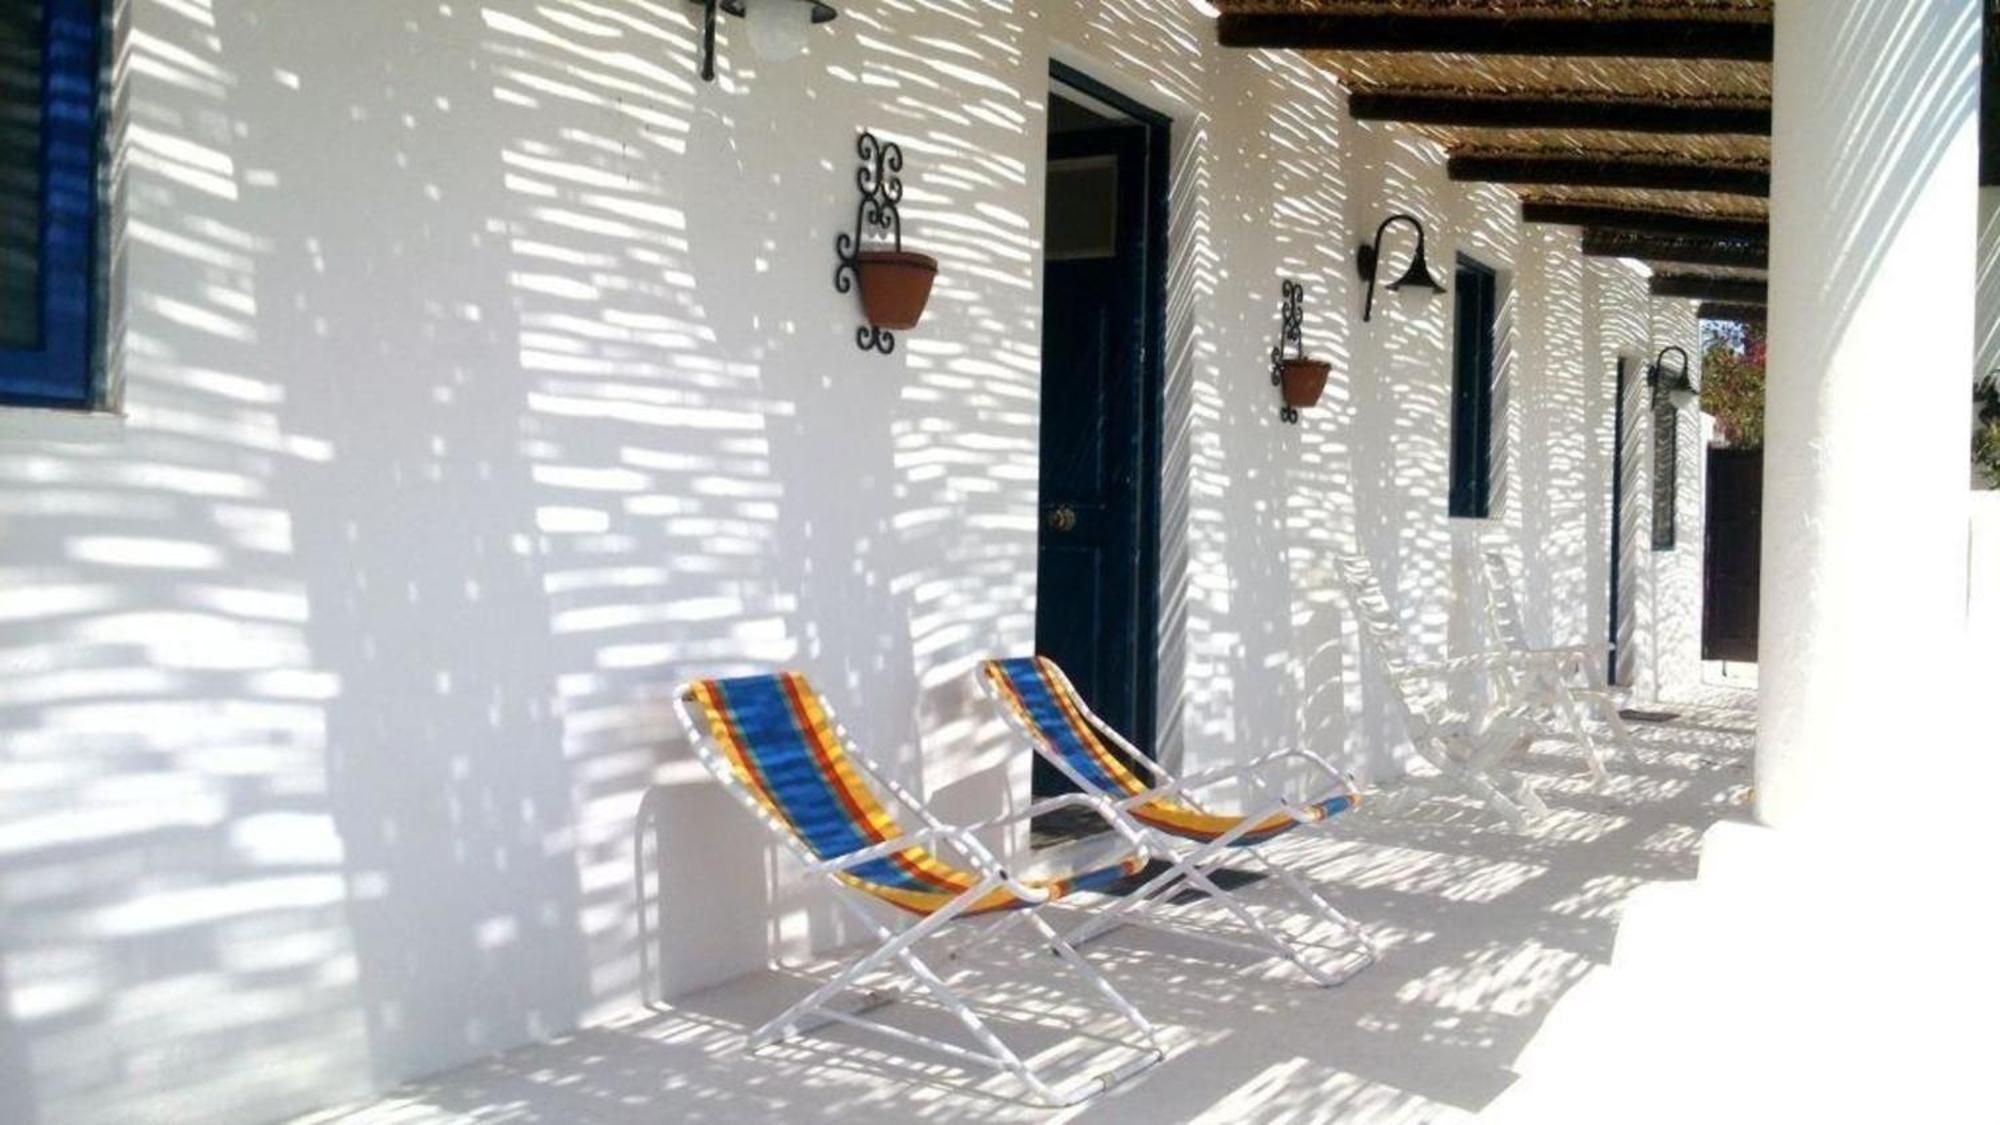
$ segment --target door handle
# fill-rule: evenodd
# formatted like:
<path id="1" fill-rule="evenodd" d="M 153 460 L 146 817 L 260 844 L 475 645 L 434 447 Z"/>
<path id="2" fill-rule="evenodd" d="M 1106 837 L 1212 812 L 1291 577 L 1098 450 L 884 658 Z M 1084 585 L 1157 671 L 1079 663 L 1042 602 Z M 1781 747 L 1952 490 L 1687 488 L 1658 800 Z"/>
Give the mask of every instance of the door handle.
<path id="1" fill-rule="evenodd" d="M 1048 528 L 1059 533 L 1066 533 L 1075 529 L 1079 519 L 1074 508 L 1068 505 L 1057 505 L 1049 510 L 1046 521 Z"/>

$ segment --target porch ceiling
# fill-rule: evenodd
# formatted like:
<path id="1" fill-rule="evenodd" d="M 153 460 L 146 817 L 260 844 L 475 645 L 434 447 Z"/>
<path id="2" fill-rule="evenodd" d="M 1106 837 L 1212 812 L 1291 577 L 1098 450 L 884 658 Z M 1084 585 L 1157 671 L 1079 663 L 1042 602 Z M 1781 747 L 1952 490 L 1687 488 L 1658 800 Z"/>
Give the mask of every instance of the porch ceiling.
<path id="1" fill-rule="evenodd" d="M 1350 92 L 1350 110 L 1357 119 L 1399 121 L 1446 147 L 1451 179 L 1508 184 L 1523 199 L 1523 220 L 1583 226 L 1587 254 L 1638 257 L 1668 276 L 1728 282 L 1723 291 L 1695 293 L 1735 305 L 1760 301 L 1768 250 L 1772 0 L 1254 0 L 1221 0 L 1217 36 L 1228 47 L 1298 49 L 1335 74 Z"/>

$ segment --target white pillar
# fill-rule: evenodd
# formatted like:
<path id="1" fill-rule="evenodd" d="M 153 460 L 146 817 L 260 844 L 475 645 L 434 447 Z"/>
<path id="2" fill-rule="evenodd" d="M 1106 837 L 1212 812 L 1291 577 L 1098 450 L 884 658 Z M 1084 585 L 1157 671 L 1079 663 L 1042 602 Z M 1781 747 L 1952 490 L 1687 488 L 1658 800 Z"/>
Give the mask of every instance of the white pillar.
<path id="1" fill-rule="evenodd" d="M 1760 736 L 1756 766 L 1756 812 L 1767 824 L 1782 825 L 1880 807 L 1902 780 L 1929 789 L 1952 776 L 1940 764 L 1959 723 L 1967 576 L 1969 377 L 1973 365 L 1980 0 L 1778 0 L 1774 86 L 1770 341 L 1760 643 Z"/>

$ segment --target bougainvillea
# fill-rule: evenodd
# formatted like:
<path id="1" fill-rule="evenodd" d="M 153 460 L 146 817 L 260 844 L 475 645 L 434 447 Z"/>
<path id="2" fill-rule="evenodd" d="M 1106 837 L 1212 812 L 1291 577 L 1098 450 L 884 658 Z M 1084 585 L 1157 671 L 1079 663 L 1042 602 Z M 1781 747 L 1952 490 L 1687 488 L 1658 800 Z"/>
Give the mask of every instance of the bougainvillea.
<path id="1" fill-rule="evenodd" d="M 1987 374 L 1974 388 L 1975 424 L 1972 455 L 1974 467 L 1984 476 L 1986 487 L 2000 487 L 2000 369 Z"/>
<path id="2" fill-rule="evenodd" d="M 1704 323 L 1704 350 L 1700 392 L 1701 409 L 1716 418 L 1720 444 L 1733 448 L 1762 448 L 1764 437 L 1764 405 L 1766 342 L 1764 326 L 1711 321 Z"/>

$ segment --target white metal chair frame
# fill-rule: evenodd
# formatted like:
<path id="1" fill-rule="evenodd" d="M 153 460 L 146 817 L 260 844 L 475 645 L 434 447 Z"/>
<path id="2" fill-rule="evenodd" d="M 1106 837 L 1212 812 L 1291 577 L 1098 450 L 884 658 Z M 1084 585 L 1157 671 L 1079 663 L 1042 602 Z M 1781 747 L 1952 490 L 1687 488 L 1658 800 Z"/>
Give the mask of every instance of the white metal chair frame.
<path id="1" fill-rule="evenodd" d="M 1601 788 L 1610 781 L 1604 754 L 1585 717 L 1593 710 L 1610 731 L 1612 742 L 1630 765 L 1640 763 L 1635 744 L 1612 689 L 1596 679 L 1597 661 L 1610 651 L 1610 645 L 1537 647 L 1530 642 L 1518 603 L 1514 600 L 1510 563 L 1502 551 L 1483 550 L 1481 572 L 1486 623 L 1493 642 L 1516 659 L 1493 669 L 1496 684 L 1503 694 L 1526 707 L 1540 709 L 1554 718 L 1582 750 L 1593 782 Z"/>
<path id="2" fill-rule="evenodd" d="M 1518 831 L 1549 811 L 1530 785 L 1510 768 L 1539 733 L 1526 709 L 1499 700 L 1473 709 L 1465 718 L 1455 719 L 1443 711 L 1451 678 L 1465 672 L 1491 672 L 1516 660 L 1510 652 L 1484 651 L 1437 662 L 1409 662 L 1402 627 L 1365 558 L 1348 555 L 1337 557 L 1336 565 L 1365 647 L 1374 653 L 1389 682 L 1416 755 L 1438 770 L 1441 777 L 1485 805 Z M 1433 788 L 1428 781 L 1412 779 L 1405 784 L 1409 794 L 1421 796 Z"/>
<path id="3" fill-rule="evenodd" d="M 1184 936 L 1186 928 L 1173 923 L 1186 909 L 1169 901 L 1183 886 L 1191 886 L 1225 908 L 1256 940 L 1243 942 L 1203 930 L 1201 940 L 1288 959 L 1320 987 L 1338 986 L 1375 962 L 1379 955 L 1360 925 L 1339 911 L 1302 876 L 1262 854 L 1262 842 L 1238 846 L 1237 840 L 1273 816 L 1284 815 L 1306 830 L 1329 822 L 1314 812 L 1315 804 L 1343 793 L 1361 795 L 1349 777 L 1318 755 L 1302 749 L 1281 750 L 1244 763 L 1207 770 L 1177 780 L 1086 707 L 1063 670 L 1049 664 L 1090 727 L 1148 775 L 1152 785 L 1141 793 L 1110 795 L 1101 792 L 1034 732 L 987 675 L 980 675 L 981 686 L 1013 729 L 1094 803 L 1107 803 L 1125 834 L 1143 837 L 1152 852 L 1169 862 L 1167 867 L 1065 936 L 1078 947 L 1128 923 Z M 1250 862 L 1275 879 L 1312 914 L 1346 933 L 1359 949 L 1329 968 L 1304 954 L 1296 942 L 1262 918 L 1235 893 L 1218 886 L 1211 872 L 1238 858 Z M 1170 797 L 1200 812 L 1210 812 L 1192 794 L 1230 781 L 1266 802 L 1258 808 L 1247 798 L 1242 802 L 1249 811 L 1235 827 L 1207 842 L 1186 840 L 1132 817 L 1131 809 Z M 1303 766 L 1308 773 L 1321 773 L 1332 782 L 1304 801 L 1292 800 L 1270 777 L 1272 765 Z"/>
<path id="4" fill-rule="evenodd" d="M 823 860 L 787 824 L 753 795 L 715 744 L 690 683 L 676 690 L 682 722 L 696 755 L 732 796 L 781 840 L 802 864 L 805 876 L 825 878 L 840 891 L 835 897 L 880 944 L 847 964 L 802 999 L 749 1034 L 746 1048 L 753 1053 L 834 1022 L 853 1026 L 972 1064 L 1013 1074 L 1041 1106 L 1074 1106 L 1157 1065 L 1166 1056 L 1155 1027 L 1038 912 L 1052 895 L 1011 875 L 976 835 L 1065 807 L 1090 807 L 1125 838 L 1139 862 L 1151 859 L 1146 839 L 1125 829 L 1104 803 L 1077 794 L 1039 802 L 1015 813 L 964 827 L 946 824 L 860 751 L 824 701 L 828 721 L 863 781 L 879 793 L 887 793 L 923 826 L 870 848 Z M 1001 1039 L 942 976 L 921 958 L 914 947 L 955 921 L 983 926 L 972 939 L 946 952 L 955 961 L 1023 921 L 1039 934 L 1035 955 L 1050 949 L 1127 1024 L 1137 1031 L 1144 1045 L 1131 1061 L 1054 1085 Z M 914 846 L 932 847 L 948 843 L 980 880 L 937 910 L 895 930 L 881 918 L 888 913 L 906 921 L 912 917 L 835 878 L 841 872 Z M 961 1021 L 980 1051 L 866 1018 L 861 1015 L 902 998 L 903 992 L 861 988 L 861 979 L 893 962 L 901 966 L 928 995 Z M 966 910 L 1001 888 L 1031 905 L 961 918 Z M 857 995 L 843 1006 L 837 1000 L 849 991 Z"/>

